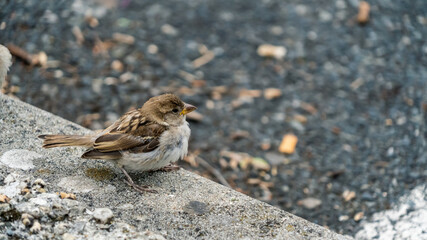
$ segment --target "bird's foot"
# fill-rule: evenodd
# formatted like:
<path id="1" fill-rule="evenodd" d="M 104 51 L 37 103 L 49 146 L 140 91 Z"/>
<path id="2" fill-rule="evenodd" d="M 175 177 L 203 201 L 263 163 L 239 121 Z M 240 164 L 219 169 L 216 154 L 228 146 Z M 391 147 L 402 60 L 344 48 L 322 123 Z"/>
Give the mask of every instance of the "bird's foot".
<path id="1" fill-rule="evenodd" d="M 127 180 L 124 181 L 135 190 L 141 193 L 145 193 L 148 192 L 153 193 L 157 193 L 157 191 L 153 189 L 150 189 L 150 186 L 146 185 L 139 185 L 135 184 L 132 180 L 132 182 L 127 179 Z"/>
<path id="2" fill-rule="evenodd" d="M 147 185 L 137 185 L 130 176 L 124 168 L 121 168 L 122 171 L 125 175 L 127 179 L 125 180 L 124 181 L 135 190 L 141 193 L 149 192 L 152 193 L 157 193 L 157 191 L 149 188 L 151 187 Z"/>

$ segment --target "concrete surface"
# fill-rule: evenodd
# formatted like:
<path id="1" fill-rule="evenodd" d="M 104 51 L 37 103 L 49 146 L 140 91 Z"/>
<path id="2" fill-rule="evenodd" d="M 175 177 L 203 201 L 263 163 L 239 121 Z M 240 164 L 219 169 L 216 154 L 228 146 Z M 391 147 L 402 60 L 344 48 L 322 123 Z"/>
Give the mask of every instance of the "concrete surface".
<path id="1" fill-rule="evenodd" d="M 115 166 L 103 161 L 89 161 L 78 158 L 84 150 L 79 148 L 41 149 L 41 141 L 36 136 L 40 134 L 59 133 L 76 134 L 89 132 L 89 130 L 25 103 L 0 94 L 0 155 L 2 159 L 0 165 L 0 194 L 9 194 L 9 200 L 0 201 L 0 238 L 15 237 L 25 237 L 36 239 L 45 237 L 70 239 L 101 238 L 180 239 L 350 239 L 267 204 L 254 199 L 187 171 L 143 173 L 133 177 L 137 183 L 150 185 L 159 192 L 155 194 L 141 194 L 131 190 L 123 181 L 123 176 Z M 94 211 L 99 212 L 98 208 L 106 208 L 111 210 L 113 214 L 103 209 L 109 216 L 94 217 Z M 11 157 L 16 158 L 20 164 L 10 164 Z M 62 192 L 64 200 L 56 194 Z M 109 219 L 105 223 L 98 219 Z"/>
<path id="2" fill-rule="evenodd" d="M 409 194 L 402 196 L 398 204 L 397 204 L 388 210 L 376 213 L 369 220 L 365 220 L 360 224 L 361 230 L 359 230 L 355 236 L 356 239 L 364 240 L 375 239 L 383 240 L 394 239 L 401 239 L 414 240 L 427 239 L 427 189 L 426 185 L 421 185 L 413 189 Z"/>

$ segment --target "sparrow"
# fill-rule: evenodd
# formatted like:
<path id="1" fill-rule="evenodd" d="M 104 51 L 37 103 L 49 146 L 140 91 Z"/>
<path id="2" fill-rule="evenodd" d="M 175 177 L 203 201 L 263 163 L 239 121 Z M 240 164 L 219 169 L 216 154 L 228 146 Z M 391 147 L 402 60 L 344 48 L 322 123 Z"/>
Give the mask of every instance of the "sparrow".
<path id="1" fill-rule="evenodd" d="M 172 94 L 163 94 L 149 99 L 141 108 L 127 112 L 115 122 L 107 128 L 96 134 L 90 135 L 40 135 L 38 137 L 44 140 L 42 148 L 49 148 L 75 146 L 88 147 L 86 151 L 81 157 L 85 159 L 101 159 L 114 162 L 121 170 L 126 177 L 125 182 L 134 189 L 139 192 L 156 192 L 147 186 L 137 185 L 128 174 L 128 171 L 132 172 L 145 171 L 155 171 L 163 168 L 167 169 L 171 164 L 176 162 L 186 156 L 188 149 L 188 143 L 191 131 L 185 115 L 197 109 L 195 106 L 185 103 L 178 97 Z"/>

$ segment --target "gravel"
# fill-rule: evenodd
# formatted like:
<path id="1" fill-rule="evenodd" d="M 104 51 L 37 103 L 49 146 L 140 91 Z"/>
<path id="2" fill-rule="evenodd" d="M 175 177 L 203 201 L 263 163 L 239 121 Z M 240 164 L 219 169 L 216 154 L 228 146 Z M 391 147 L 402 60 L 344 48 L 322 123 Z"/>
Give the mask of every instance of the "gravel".
<path id="1" fill-rule="evenodd" d="M 427 176 L 426 129 L 427 94 L 425 84 L 427 73 L 427 20 L 426 16 L 427 2 L 423 0 L 397 1 L 380 0 L 372 2 L 369 22 L 362 26 L 356 22 L 359 0 L 320 1 L 316 0 L 260 1 L 253 0 L 227 1 L 108 1 L 118 6 L 98 5 L 91 1 L 7 1 L 0 2 L 0 29 L 1 43 L 13 43 L 34 54 L 43 51 L 49 57 L 45 67 L 31 67 L 16 58 L 3 91 L 44 109 L 93 129 L 103 128 L 131 108 L 139 106 L 151 96 L 167 91 L 175 92 L 197 107 L 204 119 L 191 123 L 192 133 L 190 149 L 218 169 L 233 188 L 340 233 L 356 235 L 360 219 L 369 219 L 377 212 L 387 210 L 403 196 L 424 182 Z M 223 150 L 247 153 L 255 157 L 274 159 L 276 170 L 241 169 L 220 164 L 231 160 L 220 155 Z M 277 162 L 278 147 L 283 135 L 291 132 L 299 138 L 295 153 Z M 276 87 L 283 93 L 270 101 L 262 97 L 238 98 L 242 89 L 262 90 Z M 283 59 L 260 57 L 256 50 L 263 44 L 285 47 L 286 53 Z M 210 171 L 195 164 L 184 163 L 185 168 L 216 180 Z M 297 203 L 310 198 L 319 200 L 321 204 L 311 209 Z M 347 202 L 342 195 L 347 191 L 355 192 L 355 197 Z M 249 132 L 248 137 L 231 138 L 236 131 Z M 134 38 L 116 38 L 113 33 L 129 34 Z"/>
<path id="2" fill-rule="evenodd" d="M 360 224 L 361 229 L 356 233 L 356 239 L 409 239 L 413 240 L 420 239 L 427 239 L 427 226 L 426 222 L 427 216 L 427 188 L 425 185 L 421 185 L 412 190 L 408 195 L 402 197 L 397 204 L 388 210 L 376 213 L 372 217 L 372 219 L 364 221 Z"/>

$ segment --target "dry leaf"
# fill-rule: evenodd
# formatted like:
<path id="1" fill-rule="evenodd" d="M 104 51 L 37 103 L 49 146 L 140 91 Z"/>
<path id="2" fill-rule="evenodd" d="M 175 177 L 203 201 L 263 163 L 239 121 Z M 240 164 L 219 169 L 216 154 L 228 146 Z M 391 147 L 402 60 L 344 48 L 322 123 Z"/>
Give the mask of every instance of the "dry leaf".
<path id="1" fill-rule="evenodd" d="M 208 51 L 205 53 L 200 57 L 196 59 L 192 62 L 194 68 L 198 68 L 208 63 L 214 59 L 215 55 L 212 51 Z"/>
<path id="2" fill-rule="evenodd" d="M 241 89 L 243 90 L 240 90 L 239 94 L 239 98 L 257 98 L 261 96 L 261 91 L 259 90 Z"/>
<path id="3" fill-rule="evenodd" d="M 4 203 L 8 203 L 10 200 L 11 199 L 6 196 L 7 195 L 0 194 L 0 202 Z"/>
<path id="4" fill-rule="evenodd" d="M 307 123 L 307 118 L 303 115 L 298 114 L 293 117 L 294 119 L 295 120 L 303 124 Z"/>
<path id="5" fill-rule="evenodd" d="M 268 100 L 272 100 L 272 99 L 280 97 L 282 95 L 282 91 L 280 89 L 274 88 L 268 88 L 264 90 L 264 98 Z"/>
<path id="6" fill-rule="evenodd" d="M 72 32 L 75 37 L 78 44 L 81 45 L 84 41 L 84 37 L 82 32 L 80 28 L 81 27 L 75 26 L 72 28 Z"/>
<path id="7" fill-rule="evenodd" d="M 361 1 L 359 4 L 359 11 L 357 17 L 357 21 L 361 24 L 365 24 L 369 21 L 369 17 L 370 7 L 369 3 L 365 1 Z"/>
<path id="8" fill-rule="evenodd" d="M 252 159 L 251 164 L 255 169 L 267 171 L 270 170 L 270 166 L 268 162 L 261 158 L 257 157 L 253 158 Z"/>
<path id="9" fill-rule="evenodd" d="M 28 193 L 30 193 L 30 189 L 28 188 L 25 188 L 21 189 L 21 194 L 24 195 Z"/>
<path id="10" fill-rule="evenodd" d="M 358 214 L 357 212 L 354 216 L 354 220 L 356 221 L 360 221 L 364 216 L 364 212 L 359 212 Z"/>
<path id="11" fill-rule="evenodd" d="M 301 104 L 301 108 L 313 115 L 313 114 L 317 113 L 317 109 L 312 105 L 308 103 L 302 102 Z"/>
<path id="12" fill-rule="evenodd" d="M 47 63 L 48 57 L 46 53 L 42 51 L 35 55 L 33 60 L 35 61 L 34 64 L 37 65 L 37 64 L 43 67 L 46 67 Z"/>
<path id="13" fill-rule="evenodd" d="M 242 170 L 246 170 L 251 163 L 252 162 L 252 158 L 248 157 L 245 157 L 247 158 L 243 158 L 240 162 L 239 160 L 239 166 Z"/>
<path id="14" fill-rule="evenodd" d="M 94 28 L 98 26 L 99 24 L 99 23 L 98 19 L 92 16 L 87 16 L 85 19 L 85 20 L 90 26 L 90 27 Z"/>
<path id="15" fill-rule="evenodd" d="M 283 153 L 290 154 L 294 153 L 298 140 L 297 136 L 296 136 L 292 134 L 285 134 L 283 138 L 281 143 L 279 147 L 279 151 Z"/>
<path id="16" fill-rule="evenodd" d="M 262 189 L 266 189 L 270 188 L 274 186 L 274 183 L 273 182 L 269 182 L 261 181 L 259 184 L 259 185 Z"/>
<path id="17" fill-rule="evenodd" d="M 247 180 L 247 184 L 252 185 L 257 185 L 261 183 L 261 180 L 257 178 L 250 178 Z"/>
<path id="18" fill-rule="evenodd" d="M 276 46 L 268 44 L 262 44 L 264 45 L 260 45 L 257 50 L 258 55 L 262 57 L 272 57 L 280 60 L 284 58 L 286 54 L 287 51 L 285 47 L 281 46 Z"/>
<path id="19" fill-rule="evenodd" d="M 277 166 L 273 166 L 271 170 L 271 172 L 272 176 L 276 176 L 278 172 L 278 170 Z"/>
<path id="20" fill-rule="evenodd" d="M 72 193 L 70 193 L 60 192 L 59 195 L 61 199 L 71 199 L 75 200 L 76 198 L 76 196 Z"/>
<path id="21" fill-rule="evenodd" d="M 228 167 L 229 165 L 227 161 L 223 158 L 220 158 L 219 161 L 219 163 L 222 169 L 224 169 Z"/>
<path id="22" fill-rule="evenodd" d="M 342 196 L 346 202 L 347 202 L 355 198 L 356 197 L 356 193 L 353 191 L 345 190 L 342 195 Z"/>
<path id="23" fill-rule="evenodd" d="M 133 36 L 126 34 L 118 33 L 114 33 L 113 35 L 113 39 L 118 42 L 131 45 L 132 44 L 135 42 L 135 38 Z"/>
<path id="24" fill-rule="evenodd" d="M 243 159 L 250 158 L 249 154 L 244 153 L 234 152 L 224 150 L 220 152 L 220 155 L 223 157 L 229 158 L 231 160 L 229 161 L 231 169 L 236 169 L 238 165 Z"/>

